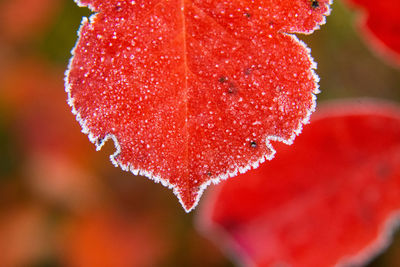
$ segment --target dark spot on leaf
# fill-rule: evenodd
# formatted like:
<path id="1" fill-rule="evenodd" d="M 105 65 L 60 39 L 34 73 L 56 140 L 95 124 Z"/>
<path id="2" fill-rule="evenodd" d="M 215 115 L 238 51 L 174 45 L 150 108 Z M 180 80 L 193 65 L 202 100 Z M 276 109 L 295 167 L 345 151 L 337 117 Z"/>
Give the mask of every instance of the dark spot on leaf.
<path id="1" fill-rule="evenodd" d="M 121 11 L 122 9 L 123 8 L 119 5 L 115 6 L 115 8 L 116 11 Z"/>
<path id="2" fill-rule="evenodd" d="M 250 75 L 251 73 L 251 69 L 249 68 L 245 68 L 243 72 L 244 72 L 245 75 Z"/>
<path id="3" fill-rule="evenodd" d="M 211 176 L 213 174 L 211 172 L 207 172 L 207 176 Z"/>
<path id="4" fill-rule="evenodd" d="M 362 222 L 366 224 L 364 225 L 371 225 L 371 224 L 373 221 L 374 217 L 372 212 L 373 209 L 367 205 L 366 206 L 360 207 L 359 206 L 358 213 Z M 365 196 L 366 199 L 368 199 L 368 196 Z"/>
<path id="5" fill-rule="evenodd" d="M 100 138 L 100 136 L 96 141 L 96 146 L 98 146 L 102 145 L 102 144 L 104 140 L 104 138 Z"/>
<path id="6" fill-rule="evenodd" d="M 233 94 L 237 92 L 237 88 L 233 83 L 229 83 L 228 91 L 226 91 L 230 94 Z"/>
<path id="7" fill-rule="evenodd" d="M 223 76 L 222 76 L 217 80 L 221 83 L 223 83 L 227 81 L 229 79 L 227 77 Z"/>
<path id="8" fill-rule="evenodd" d="M 256 148 L 257 146 L 257 142 L 253 141 L 252 142 L 251 140 L 250 145 L 252 148 Z"/>
<path id="9" fill-rule="evenodd" d="M 313 9 L 314 7 L 314 9 L 319 7 L 319 1 L 317 0 L 311 0 L 311 5 Z"/>
<path id="10" fill-rule="evenodd" d="M 386 163 L 382 163 L 378 165 L 376 171 L 377 177 L 382 180 L 384 180 L 388 178 L 391 173 L 390 167 Z"/>
<path id="11" fill-rule="evenodd" d="M 249 18 L 251 17 L 251 14 L 247 12 L 243 14 L 245 15 L 243 16 L 247 16 L 245 17 Z"/>
<path id="12" fill-rule="evenodd" d="M 222 225 L 228 232 L 231 232 L 237 229 L 237 227 L 243 222 L 241 222 L 237 220 L 239 218 L 224 218 L 224 222 L 223 220 Z"/>

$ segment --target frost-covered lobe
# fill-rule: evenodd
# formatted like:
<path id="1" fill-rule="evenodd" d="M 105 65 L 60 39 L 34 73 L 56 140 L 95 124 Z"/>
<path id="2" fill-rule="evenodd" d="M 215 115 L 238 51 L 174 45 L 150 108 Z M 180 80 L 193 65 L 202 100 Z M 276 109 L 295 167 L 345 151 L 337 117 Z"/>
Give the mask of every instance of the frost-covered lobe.
<path id="1" fill-rule="evenodd" d="M 296 32 L 309 33 L 324 22 L 324 17 L 329 11 L 328 1 L 293 0 L 245 1 L 183 0 L 81 0 L 80 5 L 89 7 L 97 13 L 88 20 L 84 19 L 66 80 L 67 89 L 73 109 L 84 130 L 99 147 L 110 137 L 116 142 L 117 152 L 112 157 L 112 161 L 124 169 L 147 176 L 173 188 L 186 210 L 192 209 L 196 204 L 202 192 L 208 184 L 257 166 L 260 162 L 273 157 L 274 151 L 269 142 L 270 139 L 291 143 L 314 108 L 314 94 L 317 90 L 316 78 L 313 72 L 314 65 L 307 48 L 290 33 Z"/>

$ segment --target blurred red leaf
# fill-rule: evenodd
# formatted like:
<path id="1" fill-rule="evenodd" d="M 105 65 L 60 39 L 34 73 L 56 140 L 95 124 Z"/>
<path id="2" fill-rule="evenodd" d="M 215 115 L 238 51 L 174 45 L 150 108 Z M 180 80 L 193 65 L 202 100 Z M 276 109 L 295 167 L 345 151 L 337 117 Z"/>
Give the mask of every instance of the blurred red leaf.
<path id="1" fill-rule="evenodd" d="M 387 244 L 395 214 L 400 208 L 400 109 L 385 104 L 349 102 L 345 104 L 337 104 L 320 113 L 304 131 L 291 148 L 279 147 L 280 152 L 274 161 L 248 173 L 223 184 L 207 200 L 199 217 L 201 229 L 212 239 L 248 265 L 265 266 L 321 267 L 334 265 L 340 263 L 365 263 Z"/>
<path id="2" fill-rule="evenodd" d="M 93 212 L 89 212 L 83 216 L 74 218 L 66 225 L 66 229 L 63 240 L 61 243 L 61 253 L 66 266 L 73 267 L 85 267 L 89 266 L 104 267 L 116 267 L 137 266 L 141 267 L 152 266 L 160 266 L 160 264 L 169 251 L 166 235 L 161 229 L 160 225 L 163 220 L 153 213 L 151 217 L 138 216 L 134 218 L 130 218 L 116 211 L 102 207 L 101 211 Z"/>
<path id="3" fill-rule="evenodd" d="M 34 59 L 26 59 L 9 63 L 7 68 L 0 70 L 0 100 L 2 112 L 7 115 L 6 119 L 11 121 L 11 130 L 23 151 L 24 155 L 20 155 L 20 168 L 33 189 L 41 195 L 74 207 L 81 209 L 98 195 L 98 184 L 93 172 L 93 162 L 90 149 L 85 138 L 78 132 L 79 126 L 75 125 L 72 116 L 65 107 L 65 95 L 63 91 L 63 70 L 54 67 L 42 60 Z"/>
<path id="4" fill-rule="evenodd" d="M 0 211 L 0 266 L 5 267 L 26 266 L 43 256 L 47 248 L 48 237 L 46 235 L 46 217 L 45 210 L 41 207 L 37 205 L 16 205 L 13 202 L 10 206 Z"/>
<path id="5" fill-rule="evenodd" d="M 124 169 L 147 176 L 172 188 L 187 211 L 193 209 L 207 185 L 257 166 L 266 159 L 272 159 L 274 152 L 269 140 L 278 140 L 290 144 L 313 110 L 317 85 L 313 70 L 315 66 L 306 47 L 292 33 L 310 33 L 325 21 L 325 17 L 329 12 L 329 0 L 221 1 L 196 1 L 127 0 L 123 1 L 81 0 L 80 5 L 89 7 L 97 13 L 90 20 L 84 19 L 66 80 L 66 86 L 74 113 L 92 142 L 100 149 L 106 140 L 112 138 L 118 150 L 111 157 L 113 163 Z"/>
<path id="6" fill-rule="evenodd" d="M 51 21 L 58 10 L 61 2 L 60 0 L 13 0 L 9 1 L 2 1 L 0 4 L 0 19 L 1 23 L 0 28 L 1 37 L 13 41 L 19 41 L 33 37 L 39 32 L 43 30 Z"/>
<path id="7" fill-rule="evenodd" d="M 77 161 L 85 162 L 85 159 L 90 151 L 90 147 L 85 145 L 85 139 L 78 134 L 73 134 L 78 127 L 75 126 L 69 112 L 65 108 L 65 95 L 62 91 L 63 85 L 62 79 L 63 75 L 62 69 L 57 68 L 51 65 L 46 61 L 35 58 L 28 58 L 9 63 L 7 68 L 0 72 L 0 101 L 2 108 L 9 118 L 15 121 L 14 125 L 23 144 L 28 151 L 50 151 L 54 154 L 58 154 L 67 155 L 71 157 L 78 157 Z"/>
<path id="8" fill-rule="evenodd" d="M 382 56 L 389 61 L 394 63 L 400 66 L 400 1 L 396 0 L 383 0 L 379 1 L 371 0 L 345 0 L 349 3 L 356 6 L 361 9 L 363 13 L 359 21 L 360 27 L 367 44 L 371 46 L 374 51 Z"/>

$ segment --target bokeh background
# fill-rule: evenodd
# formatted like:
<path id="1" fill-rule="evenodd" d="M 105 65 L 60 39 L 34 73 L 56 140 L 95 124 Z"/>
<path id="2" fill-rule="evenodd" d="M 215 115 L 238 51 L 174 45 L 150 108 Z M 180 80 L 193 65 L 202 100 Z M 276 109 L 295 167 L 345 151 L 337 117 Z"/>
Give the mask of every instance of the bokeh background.
<path id="1" fill-rule="evenodd" d="M 197 232 L 194 222 L 196 211 L 186 214 L 170 190 L 143 177 L 136 177 L 113 166 L 109 160 L 109 155 L 115 151 L 111 141 L 98 153 L 81 130 L 67 104 L 63 81 L 71 50 L 75 43 L 81 18 L 90 15 L 89 9 L 79 7 L 71 0 L 1 0 L 0 5 L 0 267 L 48 267 L 69 266 L 73 267 L 178 266 L 212 266 L 225 267 L 234 265 L 214 244 Z M 311 36 L 298 36 L 312 48 L 312 55 L 318 63 L 318 74 L 321 78 L 320 85 L 319 105 L 328 100 L 356 97 L 372 97 L 400 102 L 400 68 L 385 62 L 369 50 L 354 25 L 358 13 L 336 0 L 327 24 Z M 393 244 L 385 252 L 370 262 L 368 266 L 400 267 L 400 234 L 396 233 Z"/>

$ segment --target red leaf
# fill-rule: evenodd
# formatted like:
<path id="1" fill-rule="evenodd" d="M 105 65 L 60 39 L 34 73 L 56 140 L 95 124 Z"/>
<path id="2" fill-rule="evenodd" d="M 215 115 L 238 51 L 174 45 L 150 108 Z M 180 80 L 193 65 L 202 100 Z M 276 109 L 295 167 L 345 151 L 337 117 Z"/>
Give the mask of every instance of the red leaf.
<path id="1" fill-rule="evenodd" d="M 60 0 L 15 0 L 11 1 L 1 1 L 0 6 L 0 19 L 2 26 L 0 30 L 0 33 L 2 37 L 2 43 L 9 41 L 25 41 L 30 38 L 35 37 L 48 27 L 52 20 L 59 10 L 61 2 Z"/>
<path id="2" fill-rule="evenodd" d="M 374 51 L 381 55 L 389 61 L 399 65 L 400 63 L 400 1 L 396 0 L 383 0 L 379 1 L 371 0 L 348 0 L 346 1 L 357 6 L 363 10 L 363 15 L 361 18 L 359 23 L 363 34 L 368 44 L 372 47 Z"/>
<path id="3" fill-rule="evenodd" d="M 60 242 L 61 256 L 66 266 L 77 267 L 93 266 L 100 267 L 154 266 L 159 266 L 169 252 L 171 243 L 169 239 L 161 229 L 160 225 L 163 220 L 156 215 L 149 218 L 143 216 L 132 218 L 103 206 L 101 212 L 97 211 L 88 212 L 83 216 L 73 218 L 66 226 L 64 237 Z"/>
<path id="4" fill-rule="evenodd" d="M 217 242 L 249 265 L 266 266 L 292 266 L 321 267 L 349 263 L 361 264 L 368 260 L 386 245 L 394 220 L 394 214 L 400 210 L 400 109 L 382 104 L 351 102 L 331 107 L 320 113 L 298 138 L 292 148 L 279 147 L 281 150 L 274 161 L 224 184 L 212 195 L 208 198 L 200 216 L 202 230 Z"/>
<path id="5" fill-rule="evenodd" d="M 92 171 L 92 160 L 87 160 L 91 152 L 86 140 L 79 133 L 77 125 L 73 125 L 73 119 L 65 108 L 65 95 L 62 91 L 63 85 L 62 79 L 63 75 L 63 70 L 53 66 L 42 60 L 35 58 L 24 58 L 24 60 L 16 61 L 6 61 L 6 68 L 0 70 L 0 100 L 3 114 L 7 114 L 7 120 L 12 121 L 8 130 L 12 132 L 17 146 L 18 157 L 22 159 L 19 169 L 23 169 L 24 181 L 28 183 L 30 188 L 41 196 L 71 206 L 79 205 L 80 209 L 98 193 L 98 185 Z M 19 151 L 19 147 L 24 149 Z"/>
<path id="6" fill-rule="evenodd" d="M 274 151 L 268 140 L 278 140 L 290 144 L 315 107 L 314 94 L 317 90 L 316 78 L 312 69 L 314 65 L 307 48 L 291 34 L 295 32 L 310 33 L 322 23 L 329 11 L 329 0 L 313 1 L 308 0 L 264 1 L 213 1 L 195 0 L 151 1 L 147 0 L 123 1 L 86 0 L 79 3 L 99 13 L 92 16 L 90 20 L 84 19 L 80 31 L 80 38 L 74 50 L 66 80 L 69 102 L 80 124 L 99 150 L 106 140 L 112 138 L 118 151 L 110 157 L 114 164 L 135 174 L 145 175 L 173 189 L 187 212 L 195 206 L 203 191 L 209 184 L 255 167 L 266 158 L 272 159 Z"/>
<path id="7" fill-rule="evenodd" d="M 45 210 L 37 204 L 29 203 L 29 205 L 22 205 L 14 202 L 2 206 L 0 213 L 0 248 L 2 252 L 0 254 L 0 266 L 10 267 L 11 266 L 28 266 L 47 252 L 49 241 L 46 235 L 47 231 L 46 227 L 48 227 L 47 223 Z"/>

